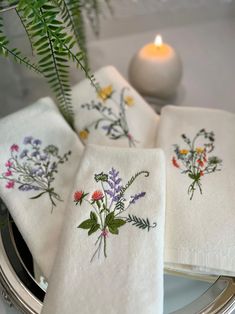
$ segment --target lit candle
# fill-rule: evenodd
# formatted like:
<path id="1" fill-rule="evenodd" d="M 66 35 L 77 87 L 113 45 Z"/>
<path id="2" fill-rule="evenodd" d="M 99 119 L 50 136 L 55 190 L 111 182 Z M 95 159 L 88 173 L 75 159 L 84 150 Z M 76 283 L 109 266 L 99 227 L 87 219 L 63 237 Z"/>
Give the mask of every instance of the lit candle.
<path id="1" fill-rule="evenodd" d="M 157 35 L 154 42 L 146 45 L 132 58 L 130 65 L 129 71 L 129 75 L 130 81 L 135 88 L 142 94 L 148 96 L 152 96 L 160 98 L 166 98 L 174 94 L 182 76 L 182 65 L 181 60 L 178 54 L 171 46 L 167 44 L 162 42 L 162 37 L 159 35 Z"/>

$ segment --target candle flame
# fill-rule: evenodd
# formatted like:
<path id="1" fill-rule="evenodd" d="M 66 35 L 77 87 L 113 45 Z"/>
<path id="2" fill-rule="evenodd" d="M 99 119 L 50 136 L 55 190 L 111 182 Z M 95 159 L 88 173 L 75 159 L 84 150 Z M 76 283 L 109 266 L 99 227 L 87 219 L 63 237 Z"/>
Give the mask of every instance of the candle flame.
<path id="1" fill-rule="evenodd" d="M 155 38 L 154 44 L 158 47 L 161 47 L 163 42 L 162 39 L 161 35 L 157 35 Z"/>

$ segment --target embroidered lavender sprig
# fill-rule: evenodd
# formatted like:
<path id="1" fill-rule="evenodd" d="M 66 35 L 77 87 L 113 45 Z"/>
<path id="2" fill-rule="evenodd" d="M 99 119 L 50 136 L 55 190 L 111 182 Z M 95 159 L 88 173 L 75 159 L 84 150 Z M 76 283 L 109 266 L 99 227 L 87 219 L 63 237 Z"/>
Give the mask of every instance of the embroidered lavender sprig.
<path id="1" fill-rule="evenodd" d="M 42 146 L 42 142 L 40 139 L 36 139 L 31 136 L 24 137 L 23 143 L 24 147 L 20 150 L 20 145 L 14 144 L 10 147 L 10 157 L 5 164 L 6 170 L 0 177 L 0 179 L 6 180 L 7 184 L 4 186 L 8 189 L 13 189 L 17 184 L 19 191 L 27 192 L 30 191 L 39 191 L 40 193 L 29 198 L 34 199 L 38 198 L 45 194 L 48 194 L 52 207 L 56 206 L 56 201 L 62 201 L 60 194 L 56 193 L 52 184 L 55 179 L 55 176 L 58 171 L 59 164 L 62 164 L 67 161 L 69 156 L 71 153 L 70 151 L 61 156 L 59 154 L 59 149 L 54 145 L 49 145 L 44 148 Z"/>
<path id="2" fill-rule="evenodd" d="M 129 197 L 129 200 L 126 200 L 126 192 L 129 188 L 140 175 L 149 176 L 149 171 L 142 171 L 138 172 L 128 180 L 126 184 L 122 185 L 122 179 L 119 175 L 119 172 L 113 166 L 107 174 L 103 172 L 93 175 L 96 182 L 101 184 L 101 189 L 96 190 L 88 197 L 90 193 L 86 193 L 83 191 L 76 191 L 74 194 L 74 202 L 78 205 L 82 205 L 83 201 L 87 202 L 92 209 L 90 213 L 90 217 L 78 225 L 79 228 L 88 230 L 88 234 L 89 236 L 94 233 L 99 232 L 97 240 L 95 244 L 97 247 L 91 259 L 91 263 L 97 254 L 98 258 L 102 249 L 105 257 L 107 257 L 107 238 L 109 234 L 115 235 L 119 235 L 119 229 L 127 223 L 137 227 L 143 230 L 147 229 L 149 231 L 158 225 L 155 223 L 151 224 L 148 218 L 146 219 L 140 218 L 135 215 L 122 216 L 131 206 L 132 206 L 146 195 L 146 192 L 139 192 Z"/>

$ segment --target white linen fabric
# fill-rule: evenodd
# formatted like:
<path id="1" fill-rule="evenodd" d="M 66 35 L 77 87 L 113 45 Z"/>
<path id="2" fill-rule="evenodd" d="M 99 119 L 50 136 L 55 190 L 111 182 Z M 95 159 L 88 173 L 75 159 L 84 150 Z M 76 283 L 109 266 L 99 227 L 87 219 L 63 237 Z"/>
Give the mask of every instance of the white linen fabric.
<path id="1" fill-rule="evenodd" d="M 42 314 L 72 314 L 77 313 L 88 314 L 92 313 L 101 314 L 127 314 L 131 313 L 142 314 L 163 313 L 163 249 L 164 227 L 165 187 L 165 176 L 164 155 L 160 149 L 139 149 L 131 150 L 127 148 L 122 149 L 88 145 L 84 154 L 74 188 L 74 194 L 75 204 L 71 195 L 70 209 L 67 214 L 59 248 L 49 287 L 44 303 Z"/>
<path id="2" fill-rule="evenodd" d="M 83 147 L 76 134 L 68 125 L 59 112 L 57 108 L 50 98 L 42 98 L 34 104 L 22 110 L 8 116 L 0 120 L 0 196 L 8 208 L 30 250 L 34 258 L 44 274 L 48 279 L 56 253 L 61 228 L 64 221 L 64 213 L 66 206 L 67 199 L 73 186 L 74 181 Z"/>
<path id="3" fill-rule="evenodd" d="M 234 146 L 235 126 L 235 115 L 221 110 L 167 106 L 162 111 L 157 142 L 157 146 L 163 149 L 166 157 L 167 179 L 166 224 L 165 251 L 165 265 L 169 268 L 180 270 L 199 272 L 205 272 L 213 274 L 222 274 L 235 273 L 235 234 L 234 230 L 235 218 L 235 150 Z"/>
<path id="4" fill-rule="evenodd" d="M 158 125 L 159 117 L 145 101 L 130 85 L 113 66 L 106 66 L 95 73 L 94 75 L 100 87 L 97 91 L 87 79 L 76 85 L 73 89 L 72 96 L 72 100 L 75 113 L 75 128 L 84 144 L 90 143 L 92 144 L 122 147 L 147 147 L 151 148 L 155 146 L 157 125 Z"/>

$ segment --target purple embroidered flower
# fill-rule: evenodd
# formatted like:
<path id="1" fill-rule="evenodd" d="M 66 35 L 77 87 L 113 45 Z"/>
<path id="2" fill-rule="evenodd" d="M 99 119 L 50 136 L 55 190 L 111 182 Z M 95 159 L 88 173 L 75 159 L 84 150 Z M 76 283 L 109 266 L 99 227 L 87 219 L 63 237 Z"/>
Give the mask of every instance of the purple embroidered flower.
<path id="1" fill-rule="evenodd" d="M 39 168 L 30 168 L 29 171 L 30 169 L 30 174 L 33 175 L 35 175 L 37 173 L 38 169 Z"/>
<path id="2" fill-rule="evenodd" d="M 112 168 L 109 172 L 109 179 L 107 180 L 108 186 L 109 184 L 110 189 L 104 191 L 111 197 L 112 201 L 116 202 L 119 201 L 120 197 L 121 185 L 120 186 L 121 180 L 121 179 L 119 176 L 119 172 Z"/>
<path id="3" fill-rule="evenodd" d="M 27 156 L 28 152 L 28 151 L 29 150 L 25 149 L 21 152 L 20 157 L 21 159 Z"/>
<path id="4" fill-rule="evenodd" d="M 38 139 L 35 139 L 33 142 L 34 145 L 41 145 L 42 141 Z"/>
<path id="5" fill-rule="evenodd" d="M 33 140 L 33 137 L 32 136 L 28 136 L 24 138 L 23 143 L 23 144 L 27 145 L 25 144 L 31 144 Z"/>
<path id="6" fill-rule="evenodd" d="M 44 154 L 45 155 L 40 155 L 40 160 L 43 161 L 47 160 L 48 159 L 48 155 Z"/>
<path id="7" fill-rule="evenodd" d="M 137 200 L 138 200 L 146 195 L 146 192 L 142 192 L 138 193 L 133 196 L 131 196 L 131 200 L 130 200 L 129 204 L 135 204 Z"/>
<path id="8" fill-rule="evenodd" d="M 45 172 L 42 168 L 39 168 L 36 173 L 37 175 L 41 177 L 42 176 L 46 173 Z"/>
<path id="9" fill-rule="evenodd" d="M 28 184 L 25 184 L 21 185 L 18 189 L 21 191 L 27 191 L 34 190 L 38 190 L 41 188 Z"/>
<path id="10" fill-rule="evenodd" d="M 31 153 L 31 157 L 36 157 L 40 154 L 39 151 L 34 151 Z"/>

